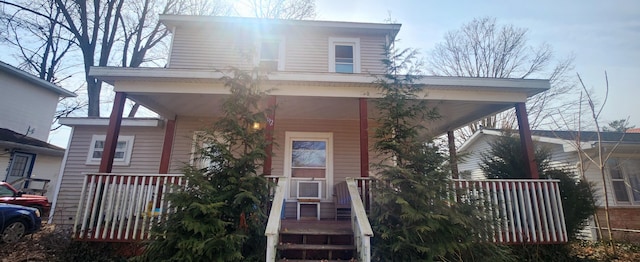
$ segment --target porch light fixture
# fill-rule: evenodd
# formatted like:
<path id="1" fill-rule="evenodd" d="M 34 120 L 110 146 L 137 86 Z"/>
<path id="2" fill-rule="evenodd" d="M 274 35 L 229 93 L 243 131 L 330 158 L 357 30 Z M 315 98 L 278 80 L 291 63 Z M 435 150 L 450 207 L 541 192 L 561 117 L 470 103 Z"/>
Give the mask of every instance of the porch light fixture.
<path id="1" fill-rule="evenodd" d="M 262 127 L 260 123 L 258 122 L 254 122 L 252 126 L 252 129 L 257 130 L 261 129 Z"/>

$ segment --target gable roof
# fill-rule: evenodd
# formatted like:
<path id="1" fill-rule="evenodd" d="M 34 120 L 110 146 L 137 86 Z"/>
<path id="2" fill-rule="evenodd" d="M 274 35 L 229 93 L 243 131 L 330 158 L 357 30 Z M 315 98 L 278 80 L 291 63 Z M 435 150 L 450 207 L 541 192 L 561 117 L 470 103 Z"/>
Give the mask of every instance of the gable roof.
<path id="1" fill-rule="evenodd" d="M 532 130 L 531 132 L 533 141 L 534 140 L 542 142 L 564 145 L 565 151 L 572 151 L 576 149 L 573 145 L 580 134 L 580 141 L 584 148 L 590 148 L 594 143 L 598 142 L 598 133 L 594 131 L 566 131 L 544 130 Z M 630 145 L 631 144 L 636 144 L 640 145 L 640 133 L 605 132 L 600 132 L 602 143 L 618 143 Z M 465 151 L 483 135 L 502 136 L 504 132 L 508 132 L 517 133 L 517 130 L 482 129 L 477 131 L 466 141 L 460 147 L 457 151 Z"/>
<path id="2" fill-rule="evenodd" d="M 1 61 L 0 62 L 0 71 L 4 72 L 18 78 L 28 82 L 34 85 L 45 89 L 53 92 L 57 94 L 62 97 L 74 97 L 78 96 L 74 93 L 58 86 L 54 84 L 39 78 L 22 70 Z"/>
<path id="3" fill-rule="evenodd" d="M 43 153 L 51 155 L 63 155 L 65 150 L 65 149 L 31 137 L 21 134 L 5 128 L 0 128 L 0 146 L 6 147 L 15 148 L 19 150 L 33 151 L 39 153 Z"/>
<path id="4" fill-rule="evenodd" d="M 393 40 L 396 36 L 401 28 L 401 24 L 393 23 L 374 23 L 352 22 L 325 21 L 315 20 L 272 19 L 262 18 L 239 17 L 219 16 L 174 15 L 170 14 L 160 14 L 160 21 L 169 28 L 182 25 L 201 26 L 207 24 L 229 24 L 247 26 L 274 27 L 287 28 L 293 26 L 297 27 L 322 28 L 337 30 L 369 30 L 373 32 L 389 33 Z"/>

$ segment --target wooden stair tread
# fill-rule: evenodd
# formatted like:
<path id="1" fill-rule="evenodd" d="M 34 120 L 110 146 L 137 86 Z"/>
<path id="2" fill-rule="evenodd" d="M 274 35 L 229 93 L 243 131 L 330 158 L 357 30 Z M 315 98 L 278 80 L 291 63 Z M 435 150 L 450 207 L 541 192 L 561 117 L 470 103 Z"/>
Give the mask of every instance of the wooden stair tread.
<path id="1" fill-rule="evenodd" d="M 284 258 L 284 259 L 277 260 L 280 262 L 345 262 L 358 261 L 356 260 L 337 260 L 319 259 L 288 259 Z"/>
<path id="2" fill-rule="evenodd" d="M 302 244 L 284 243 L 286 244 L 282 244 L 278 245 L 278 249 L 283 250 L 354 250 L 356 246 L 350 245 L 340 245 L 318 244 Z"/>
<path id="3" fill-rule="evenodd" d="M 311 228 L 291 228 L 293 229 L 284 228 L 280 230 L 280 234 L 287 235 L 353 235 L 353 231 L 351 229 L 329 228 L 315 228 L 309 227 Z"/>

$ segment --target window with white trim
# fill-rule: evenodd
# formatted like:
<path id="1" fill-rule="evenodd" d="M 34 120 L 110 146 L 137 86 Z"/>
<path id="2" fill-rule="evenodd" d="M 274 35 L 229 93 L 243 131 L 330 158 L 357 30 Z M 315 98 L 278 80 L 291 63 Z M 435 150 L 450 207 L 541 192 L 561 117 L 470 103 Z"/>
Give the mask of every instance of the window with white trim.
<path id="1" fill-rule="evenodd" d="M 115 151 L 113 165 L 129 165 L 134 141 L 134 136 L 119 136 Z M 105 145 L 106 135 L 93 135 L 88 154 L 86 162 L 87 165 L 99 165 L 104 151 Z"/>
<path id="2" fill-rule="evenodd" d="M 285 43 L 283 39 L 277 38 L 269 38 L 261 40 L 258 52 L 259 52 L 259 58 L 258 65 L 263 69 L 269 71 L 284 71 L 285 51 Z"/>
<path id="3" fill-rule="evenodd" d="M 344 73 L 360 73 L 360 42 L 359 38 L 337 38 L 331 37 L 329 40 L 329 72 Z"/>
<path id="4" fill-rule="evenodd" d="M 632 159 L 610 158 L 607 162 L 607 167 L 616 202 L 621 203 L 640 204 L 640 159 Z"/>
<path id="5" fill-rule="evenodd" d="M 191 162 L 190 160 L 191 165 L 199 169 L 207 168 L 212 169 L 221 168 L 221 159 L 211 159 L 219 157 L 222 152 L 218 152 L 221 150 L 228 150 L 228 143 L 226 143 L 222 140 L 220 135 L 216 134 L 212 135 L 204 131 L 195 131 L 193 137 L 192 151 Z M 219 146 L 223 146 L 227 148 L 219 148 Z"/>

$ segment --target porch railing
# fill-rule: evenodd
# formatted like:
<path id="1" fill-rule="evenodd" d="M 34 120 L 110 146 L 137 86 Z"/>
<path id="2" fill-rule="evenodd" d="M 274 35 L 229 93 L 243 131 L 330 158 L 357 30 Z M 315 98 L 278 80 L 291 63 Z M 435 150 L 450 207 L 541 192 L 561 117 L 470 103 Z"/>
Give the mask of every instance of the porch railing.
<path id="1" fill-rule="evenodd" d="M 144 240 L 149 238 L 152 225 L 156 222 L 161 222 L 163 216 L 171 208 L 171 203 L 165 199 L 165 195 L 174 189 L 168 185 L 183 183 L 183 174 L 126 174 L 104 173 L 91 173 L 85 175 L 77 212 L 73 229 L 74 237 L 79 240 L 100 241 L 129 241 Z"/>
<path id="2" fill-rule="evenodd" d="M 358 255 L 358 261 L 371 261 L 371 245 L 370 238 L 373 237 L 373 231 L 369 222 L 365 208 L 365 207 L 360 196 L 361 192 L 358 188 L 356 180 L 352 178 L 346 178 L 346 182 L 351 199 L 351 214 L 352 228 L 354 235 L 354 241 Z"/>
<path id="3" fill-rule="evenodd" d="M 488 180 L 453 180 L 454 185 L 457 190 L 451 190 L 462 194 L 453 196 L 454 201 L 477 201 L 485 219 L 496 222 L 489 232 L 494 232 L 485 236 L 487 241 L 510 244 L 517 243 L 560 243 L 568 241 L 559 187 L 559 180 L 515 180 L 492 179 Z"/>
<path id="4" fill-rule="evenodd" d="M 274 190 L 273 195 L 272 204 L 265 232 L 267 238 L 266 257 L 266 262 L 272 262 L 276 260 L 277 250 L 277 246 L 279 243 L 279 234 L 281 226 L 281 215 L 283 208 L 285 195 L 285 191 L 287 186 L 287 178 L 283 177 L 279 177 L 270 180 L 277 181 L 277 185 Z"/>

